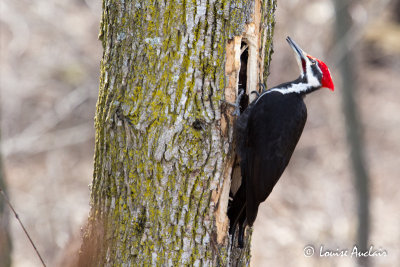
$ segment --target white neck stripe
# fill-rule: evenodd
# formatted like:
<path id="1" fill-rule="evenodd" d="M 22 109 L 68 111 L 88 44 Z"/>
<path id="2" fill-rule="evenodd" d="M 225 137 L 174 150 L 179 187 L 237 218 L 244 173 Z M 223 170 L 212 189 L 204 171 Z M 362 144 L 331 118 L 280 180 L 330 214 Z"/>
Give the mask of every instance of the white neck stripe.
<path id="1" fill-rule="evenodd" d="M 280 88 L 273 88 L 264 92 L 257 98 L 256 103 L 260 100 L 260 98 L 269 93 L 274 92 L 278 92 L 282 94 L 297 93 L 305 92 L 312 87 L 307 83 L 295 83 L 288 87 Z"/>
<path id="2" fill-rule="evenodd" d="M 278 88 L 272 88 L 261 94 L 257 99 L 255 103 L 257 103 L 261 97 L 265 95 L 266 94 L 273 92 L 278 92 L 284 95 L 284 94 L 295 93 L 304 93 L 308 91 L 309 89 L 314 88 L 321 86 L 320 82 L 316 76 L 314 76 L 312 71 L 311 66 L 307 60 L 306 70 L 307 82 L 308 83 L 293 83 L 289 85 L 291 86 L 281 88 L 277 87 Z M 302 78 L 304 75 L 304 73 L 302 73 Z"/>

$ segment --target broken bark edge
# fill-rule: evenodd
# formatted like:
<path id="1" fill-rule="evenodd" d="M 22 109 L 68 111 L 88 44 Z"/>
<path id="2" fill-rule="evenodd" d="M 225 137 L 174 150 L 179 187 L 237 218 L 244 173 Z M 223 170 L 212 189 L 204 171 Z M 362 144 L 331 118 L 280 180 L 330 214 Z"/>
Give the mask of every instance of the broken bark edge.
<path id="1" fill-rule="evenodd" d="M 241 67 L 241 62 L 242 42 L 245 42 L 248 46 L 249 57 L 247 63 L 247 73 L 246 94 L 253 98 L 250 91 L 257 90 L 258 83 L 263 80 L 263 64 L 259 64 L 263 61 L 262 54 L 259 53 L 262 42 L 262 34 L 263 32 L 261 22 L 261 4 L 259 0 L 255 0 L 256 3 L 252 22 L 245 25 L 245 30 L 241 36 L 236 36 L 228 41 L 226 47 L 226 55 L 225 68 L 226 78 L 225 99 L 227 102 L 234 103 L 238 94 L 239 75 Z M 221 117 L 221 131 L 230 141 L 232 145 L 229 150 L 226 161 L 223 173 L 223 182 L 222 187 L 214 196 L 214 203 L 218 203 L 215 213 L 215 218 L 217 233 L 217 240 L 218 244 L 223 244 L 228 234 L 229 220 L 227 213 L 231 183 L 231 179 L 235 161 L 236 154 L 234 137 L 233 128 L 235 117 L 229 113 Z"/>

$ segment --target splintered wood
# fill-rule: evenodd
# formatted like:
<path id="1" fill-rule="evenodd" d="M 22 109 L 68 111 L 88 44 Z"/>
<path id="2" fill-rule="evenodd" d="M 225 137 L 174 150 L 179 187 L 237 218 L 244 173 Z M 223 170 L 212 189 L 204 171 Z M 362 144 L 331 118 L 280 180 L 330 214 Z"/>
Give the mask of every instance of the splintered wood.
<path id="1" fill-rule="evenodd" d="M 245 25 L 245 30 L 241 36 L 236 36 L 228 41 L 226 47 L 226 53 L 225 70 L 226 76 L 225 101 L 231 103 L 235 103 L 238 92 L 239 75 L 241 67 L 241 56 L 242 50 L 248 50 L 246 92 L 252 102 L 255 96 L 249 92 L 254 91 L 258 91 L 258 84 L 263 81 L 263 70 L 264 54 L 261 45 L 263 43 L 261 39 L 264 30 L 261 24 L 261 5 L 260 1 L 255 1 L 255 11 L 252 17 L 252 22 Z M 223 174 L 224 180 L 222 187 L 213 196 L 214 203 L 218 203 L 216 212 L 217 242 L 221 245 L 227 236 L 229 225 L 229 220 L 227 216 L 227 209 L 231 184 L 232 173 L 234 168 L 235 158 L 235 149 L 231 149 L 230 153 L 227 157 Z M 230 136 L 232 132 L 235 118 L 232 114 L 232 109 L 227 107 L 225 115 L 221 117 L 221 131 L 224 136 Z M 242 42 L 246 43 L 247 48 L 242 49 Z M 236 169 L 235 173 L 240 173 Z"/>

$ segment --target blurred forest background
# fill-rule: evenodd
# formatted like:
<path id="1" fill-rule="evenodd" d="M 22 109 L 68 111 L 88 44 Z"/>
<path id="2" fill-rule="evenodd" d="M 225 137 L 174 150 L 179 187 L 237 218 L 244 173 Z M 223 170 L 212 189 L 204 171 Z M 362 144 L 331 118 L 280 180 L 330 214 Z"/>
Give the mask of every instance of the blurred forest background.
<path id="1" fill-rule="evenodd" d="M 356 266 L 355 257 L 305 257 L 303 250 L 306 245 L 314 245 L 318 255 L 321 244 L 327 249 L 352 249 L 357 242 L 357 208 L 356 185 L 352 169 L 341 98 L 342 90 L 339 66 L 342 58 L 349 56 L 337 45 L 343 41 L 351 48 L 355 87 L 354 94 L 362 122 L 363 149 L 370 182 L 370 216 L 369 243 L 388 252 L 387 257 L 374 257 L 370 259 L 374 266 L 396 266 L 400 261 L 400 179 L 400 1 L 348 1 L 353 25 L 344 40 L 335 38 L 335 6 L 333 0 L 278 0 L 273 57 L 268 87 L 296 78 L 298 71 L 294 56 L 285 39 L 288 34 L 308 53 L 325 61 L 330 68 L 336 85 L 335 92 L 322 90 L 306 98 L 309 116 L 306 127 L 288 168 L 268 200 L 261 207 L 254 229 L 252 243 L 252 266 Z M 93 121 L 98 91 L 99 64 L 103 51 L 97 37 L 102 9 L 100 0 L 2 0 L 0 4 L 0 46 L 1 132 L 3 172 L 11 200 L 45 260 L 51 266 L 59 264 L 59 257 L 70 247 L 79 246 L 78 242 L 70 242 L 78 237 L 89 212 L 89 185 L 92 179 L 94 138 Z M 14 217 L 10 216 L 9 226 L 13 243 L 12 266 L 40 266 L 40 262 Z"/>

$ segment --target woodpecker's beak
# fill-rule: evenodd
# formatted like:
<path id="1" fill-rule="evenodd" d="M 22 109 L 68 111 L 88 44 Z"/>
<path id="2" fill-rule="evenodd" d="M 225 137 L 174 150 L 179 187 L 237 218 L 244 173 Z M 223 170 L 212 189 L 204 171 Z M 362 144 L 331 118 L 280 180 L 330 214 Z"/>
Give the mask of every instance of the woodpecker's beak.
<path id="1" fill-rule="evenodd" d="M 292 39 L 288 36 L 286 39 L 289 44 L 294 51 L 297 56 L 296 59 L 299 66 L 300 70 L 302 74 L 304 73 L 306 58 L 306 54 Z"/>

